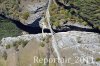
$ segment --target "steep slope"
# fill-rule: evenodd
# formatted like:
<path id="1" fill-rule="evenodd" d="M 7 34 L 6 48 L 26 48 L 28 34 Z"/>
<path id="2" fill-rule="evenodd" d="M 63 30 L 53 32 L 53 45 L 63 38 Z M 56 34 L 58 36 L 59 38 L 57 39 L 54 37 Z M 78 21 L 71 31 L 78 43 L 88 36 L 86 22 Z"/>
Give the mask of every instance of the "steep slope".
<path id="1" fill-rule="evenodd" d="M 45 66 L 45 63 L 42 59 L 42 61 L 38 63 L 34 58 L 34 57 L 36 58 L 37 57 L 38 59 L 43 58 L 41 59 L 48 58 L 53 59 L 53 61 L 52 60 L 49 66 L 57 66 L 55 65 L 59 66 L 59 64 L 57 64 L 61 61 L 62 62 L 62 66 L 91 66 L 91 65 L 95 66 L 99 66 L 100 64 L 100 62 L 96 60 L 100 58 L 100 35 L 95 33 L 87 32 L 71 31 L 68 32 L 67 33 L 65 32 L 55 34 L 55 38 L 56 38 L 58 44 L 55 44 L 58 46 L 61 57 L 62 60 L 58 61 L 57 63 L 57 57 L 53 48 L 52 49 L 52 44 L 54 44 L 53 40 L 51 40 L 53 38 L 50 38 L 49 36 L 50 40 L 49 42 L 48 39 L 45 37 L 48 37 L 48 33 L 47 35 L 46 33 L 43 40 L 42 38 L 42 34 L 33 35 L 25 36 L 26 35 L 20 36 L 20 40 L 23 39 L 27 38 L 27 40 L 29 40 L 28 45 L 27 43 L 25 47 L 24 48 L 21 42 L 19 42 L 19 45 L 17 51 L 16 48 L 12 46 L 14 43 L 15 45 L 14 40 L 12 40 L 8 42 L 7 42 L 9 38 L 4 38 L 6 39 L 2 41 L 5 42 L 6 42 L 7 45 L 11 44 L 11 47 L 8 49 L 6 49 L 6 50 L 8 54 L 8 58 L 6 59 L 10 61 L 9 62 L 8 64 L 15 64 L 13 65 L 16 66 L 16 64 L 18 64 L 17 66 L 19 65 L 20 64 L 22 66 L 32 65 L 39 66 L 37 65 L 41 66 Z M 12 37 L 12 39 L 17 39 L 16 41 L 18 41 L 19 37 Z M 68 62 L 68 59 L 70 59 L 70 62 Z M 29 36 L 33 36 L 33 37 L 29 37 Z M 6 47 L 5 45 L 2 47 Z M 11 58 L 9 57 L 14 56 Z M 63 60 L 64 58 L 66 61 Z M 56 61 L 54 61 L 55 58 Z M 79 59 L 78 61 L 76 60 Z M 36 63 L 33 62 L 35 61 Z M 32 38 L 30 39 L 28 38 Z M 9 65 L 7 65 L 9 66 L 11 66 Z M 46 42 L 48 43 L 45 43 Z M 15 61 L 12 61 L 13 60 Z M 12 63 L 13 62 L 15 63 Z"/>
<path id="2" fill-rule="evenodd" d="M 25 24 L 29 24 L 33 22 L 34 22 L 34 19 L 35 21 L 38 17 L 42 17 L 41 16 L 44 11 L 44 8 L 47 1 L 45 0 L 40 0 L 42 1 L 38 0 L 3 0 L 5 1 L 1 1 L 0 4 L 0 14 L 2 14 L 8 17 L 9 18 L 13 19 L 18 20 Z M 39 12 L 38 10 L 39 8 Z"/>

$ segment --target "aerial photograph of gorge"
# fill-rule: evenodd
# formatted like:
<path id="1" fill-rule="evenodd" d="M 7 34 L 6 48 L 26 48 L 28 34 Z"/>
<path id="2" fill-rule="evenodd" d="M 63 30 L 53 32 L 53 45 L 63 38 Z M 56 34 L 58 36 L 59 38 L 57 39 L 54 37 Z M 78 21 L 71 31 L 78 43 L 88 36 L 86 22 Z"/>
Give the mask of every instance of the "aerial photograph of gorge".
<path id="1" fill-rule="evenodd" d="M 0 66 L 100 66 L 100 0 L 0 0 Z"/>

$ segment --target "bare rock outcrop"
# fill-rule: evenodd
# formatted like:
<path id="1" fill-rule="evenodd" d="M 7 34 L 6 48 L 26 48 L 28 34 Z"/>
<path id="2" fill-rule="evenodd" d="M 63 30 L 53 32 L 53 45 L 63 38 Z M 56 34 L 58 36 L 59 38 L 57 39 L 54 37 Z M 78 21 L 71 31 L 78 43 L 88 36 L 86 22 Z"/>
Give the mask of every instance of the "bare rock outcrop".
<path id="1" fill-rule="evenodd" d="M 99 66 L 100 64 L 98 61 L 95 60 L 100 57 L 100 34 L 97 34 L 97 33 L 91 33 L 91 32 L 68 31 L 68 32 L 60 32 L 60 33 L 55 34 L 55 38 L 56 38 L 57 46 L 58 46 L 59 50 L 58 52 L 60 53 L 62 59 L 61 61 L 62 61 L 63 65 L 65 65 L 65 66 L 81 66 L 82 64 L 83 66 L 91 66 L 92 64 L 93 66 Z M 14 41 L 17 41 L 23 39 L 23 40 L 28 40 L 29 42 L 26 46 L 25 48 L 21 49 L 19 48 L 19 51 L 18 52 L 21 52 L 22 55 L 24 55 L 23 53 L 26 53 L 25 51 L 29 51 L 29 49 L 31 50 L 32 49 L 32 46 L 34 46 L 34 48 L 33 48 L 34 50 L 33 51 L 38 52 L 37 54 L 35 54 L 33 53 L 33 57 L 38 55 L 38 54 L 40 54 L 40 56 L 42 56 L 42 58 L 45 58 L 46 57 L 46 53 L 43 51 L 46 50 L 46 52 L 48 52 L 46 49 L 46 48 L 48 48 L 48 46 L 47 46 L 48 44 L 43 44 L 42 42 L 45 41 L 44 38 L 42 37 L 42 34 L 36 34 L 36 35 L 22 35 L 22 36 L 18 36 L 18 37 L 8 37 L 8 38 L 4 38 L 2 39 L 1 45 L 5 46 L 5 45 L 7 45 L 7 44 L 12 43 L 13 44 Z M 51 55 L 50 58 L 53 58 L 53 59 L 56 58 L 55 51 L 54 52 L 52 46 L 49 46 L 49 47 L 51 47 L 51 48 L 49 52 L 50 52 L 50 55 Z M 29 59 L 27 60 L 27 59 L 23 61 L 20 62 L 26 62 L 26 61 L 30 60 L 30 63 L 33 62 L 34 59 L 32 60 L 32 59 Z M 31 56 L 32 57 L 32 55 L 30 54 L 25 55 L 25 58 L 26 56 L 28 57 L 28 56 Z M 35 43 L 37 47 L 37 49 L 39 49 L 39 50 L 36 50 L 34 49 L 35 48 Z M 34 41 L 33 40 L 35 39 L 35 40 L 38 41 L 34 43 Z M 52 40 L 50 40 L 50 44 L 52 44 Z M 68 60 L 69 58 L 72 58 L 70 59 L 70 62 L 68 62 Z M 20 57 L 20 54 L 18 55 L 20 57 L 21 60 L 24 60 Z M 45 48 L 41 48 L 37 46 L 40 46 Z M 45 34 L 45 38 L 48 34 Z M 66 60 L 66 62 L 62 60 L 65 59 Z M 78 62 L 77 62 L 77 59 L 79 59 Z M 43 52 L 43 54 L 40 53 Z M 50 33 L 49 35 L 51 35 Z M 33 43 L 34 45 L 32 45 Z M 29 47 L 31 47 L 30 49 Z M 27 49 L 25 49 L 26 47 Z M 88 60 L 87 60 L 88 57 Z M 4 39 L 6 39 L 4 40 Z M 37 42 L 39 42 L 37 43 Z M 7 49 L 7 50 L 9 50 Z M 46 40 L 47 40 L 47 39 Z M 4 44 L 4 45 L 3 44 Z M 38 45 L 37 45 L 38 44 Z M 32 46 L 31 45 L 32 45 Z M 24 49 L 25 49 L 25 50 Z M 51 50 L 52 50 L 52 51 Z M 24 57 L 23 57 L 24 58 Z M 56 62 L 57 63 L 57 62 Z M 77 63 L 76 63 L 77 62 Z M 27 64 L 28 64 L 28 63 Z M 30 64 L 29 65 L 30 65 Z"/>

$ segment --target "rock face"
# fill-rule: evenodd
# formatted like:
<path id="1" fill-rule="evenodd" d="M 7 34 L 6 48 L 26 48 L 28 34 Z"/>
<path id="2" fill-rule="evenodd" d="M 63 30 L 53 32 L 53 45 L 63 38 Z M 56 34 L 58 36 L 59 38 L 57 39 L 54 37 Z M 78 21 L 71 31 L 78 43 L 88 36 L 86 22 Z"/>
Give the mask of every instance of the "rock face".
<path id="1" fill-rule="evenodd" d="M 42 22 L 45 22 L 45 25 L 41 27 L 43 27 L 47 28 L 47 23 L 45 17 L 44 19 L 46 11 L 48 5 L 48 1 L 50 0 L 3 0 L 5 1 L 1 1 L 0 4 L 0 14 L 2 14 L 7 17 L 15 20 L 18 20 L 24 24 L 27 25 L 34 27 L 38 27 L 41 26 L 41 22 L 43 24 Z M 70 25 L 83 28 L 92 28 L 90 25 L 89 27 L 87 23 L 82 21 L 83 25 L 82 23 L 81 25 L 81 22 L 81 21 L 76 21 L 79 19 L 69 18 L 67 11 L 64 9 L 59 9 L 58 6 L 54 5 L 53 1 L 51 5 L 52 5 L 54 6 L 50 6 L 51 16 L 50 21 L 51 19 L 51 23 L 54 29 L 62 30 L 64 29 L 65 31 L 65 28 L 69 28 L 68 29 L 71 27 L 67 27 L 64 25 Z M 36 20 L 40 18 L 41 18 L 40 20 Z M 76 23 L 74 23 L 72 22 L 76 22 Z M 80 23 L 77 23 L 78 22 L 80 22 Z M 81 18 L 80 20 L 82 20 Z"/>
<path id="2" fill-rule="evenodd" d="M 62 42 L 65 42 L 63 44 L 61 44 L 63 46 L 67 45 L 67 44 L 71 46 L 72 46 L 77 44 L 97 44 L 98 43 L 99 44 L 100 43 L 100 35 L 95 33 L 91 33 L 91 32 L 79 32 L 79 31 L 69 31 L 69 32 L 63 32 L 63 33 L 59 33 L 57 34 L 58 35 L 57 37 L 60 37 L 61 40 L 57 42 L 60 43 L 62 41 Z M 68 43 L 68 42 L 70 42 Z M 59 44 L 60 45 L 60 44 Z M 61 46 L 60 47 L 61 47 Z"/>
<path id="3" fill-rule="evenodd" d="M 82 63 L 82 66 L 91 66 L 91 65 L 95 66 L 99 66 L 100 64 L 100 63 L 99 63 L 95 61 L 96 59 L 96 58 L 100 57 L 100 35 L 98 34 L 86 32 L 81 32 L 73 31 L 69 32 L 71 31 L 68 32 L 60 33 L 57 34 L 57 38 L 60 38 L 58 39 L 57 40 L 60 51 L 61 56 L 65 58 L 66 60 L 71 59 L 69 63 L 68 60 L 65 64 L 65 66 L 81 66 Z M 85 59 L 88 58 L 88 60 Z M 77 61 L 78 58 L 78 63 Z M 63 63 L 63 60 L 62 61 Z"/>
<path id="4" fill-rule="evenodd" d="M 93 33 L 89 32 L 84 32 L 74 31 L 70 31 L 68 32 L 63 32 L 55 34 L 56 42 L 57 40 L 57 45 L 59 49 L 58 53 L 59 52 L 61 56 L 61 58 L 66 60 L 66 62 L 65 63 L 62 59 L 63 66 L 82 66 L 80 65 L 85 66 L 99 66 L 100 64 L 100 63 L 95 60 L 100 57 L 100 34 Z M 11 43 L 12 45 L 14 41 L 22 40 L 20 39 L 31 41 L 25 46 L 27 47 L 23 48 L 19 47 L 18 56 L 21 61 L 20 62 L 22 63 L 27 63 L 25 62 L 29 61 L 31 62 L 26 64 L 26 65 L 24 64 L 24 66 L 30 65 L 30 64 L 33 65 L 35 64 L 32 63 L 34 59 L 25 59 L 24 56 L 23 55 L 25 55 L 25 57 L 27 57 L 31 56 L 30 58 L 32 57 L 32 55 L 28 52 L 32 50 L 33 55 L 33 57 L 36 56 L 40 56 L 38 55 L 39 53 L 42 58 L 48 57 L 47 56 L 46 54 L 49 52 L 45 49 L 48 48 L 48 43 L 44 45 L 44 48 L 38 47 L 41 46 L 43 47 L 43 45 L 41 45 L 41 41 L 43 40 L 42 34 L 37 34 L 35 35 L 24 35 L 16 37 L 13 37 L 3 38 L 1 42 L 1 45 L 3 45 L 3 47 L 8 44 Z M 55 52 L 50 50 L 49 53 L 50 51 L 50 58 L 55 58 L 56 56 Z M 50 66 L 53 66 L 51 65 L 55 66 L 55 63 L 58 64 L 55 62 L 53 65 L 52 62 Z M 70 57 L 71 58 L 70 62 L 67 61 Z M 51 39 L 50 42 L 50 46 L 52 42 L 52 41 Z M 45 34 L 45 38 L 47 35 L 49 34 Z M 27 52 L 28 50 L 27 55 L 24 54 L 26 54 L 26 50 Z M 5 51 L 9 51 L 8 49 Z M 33 51 L 35 52 L 37 53 L 33 53 Z M 25 60 L 23 61 L 22 61 L 23 59 Z M 34 48 L 31 47 L 33 46 Z M 43 51 L 46 50 L 45 52 Z M 78 61 L 76 60 L 79 59 Z M 35 46 L 36 44 L 36 48 Z M 88 61 L 87 59 L 88 57 Z M 35 40 L 37 41 L 34 41 Z M 35 48 L 37 49 L 34 49 Z"/>
<path id="5" fill-rule="evenodd" d="M 37 38 L 39 41 L 40 39 L 41 38 L 39 34 L 35 35 L 34 35 L 29 34 L 31 35 L 27 34 L 27 35 L 23 35 L 16 37 L 11 37 L 3 38 L 1 41 L 1 45 L 4 45 L 5 46 L 9 44 L 13 44 L 15 41 L 25 40 L 29 41 L 33 39 L 33 38 Z"/>
<path id="6" fill-rule="evenodd" d="M 1 1 L 0 4 L 1 8 L 0 6 L 0 14 L 2 14 L 8 17 L 9 18 L 16 20 L 18 20 L 22 22 L 22 23 L 28 25 L 26 24 L 30 24 L 34 22 L 37 18 L 42 17 L 42 15 L 45 11 L 47 4 L 47 0 L 3 0 L 5 1 Z"/>
<path id="7" fill-rule="evenodd" d="M 44 63 L 44 61 L 39 63 L 34 64 L 34 56 L 36 56 L 39 58 L 37 59 L 44 58 L 48 58 L 46 59 L 54 58 L 54 59 L 57 57 L 55 52 L 51 45 L 55 43 L 58 43 L 56 44 L 58 48 L 57 52 L 58 52 L 62 59 L 60 60 L 62 64 L 62 66 L 100 66 L 100 63 L 95 60 L 98 58 L 100 59 L 100 34 L 88 32 L 73 31 L 69 31 L 67 32 L 61 32 L 54 34 L 56 39 L 56 42 L 53 43 L 52 38 L 48 40 L 48 38 L 45 38 L 49 35 L 51 36 L 51 34 L 50 34 L 45 33 L 43 38 L 43 34 L 34 34 L 36 35 L 30 34 L 23 35 L 16 37 L 11 37 L 3 38 L 0 42 L 0 66 L 8 66 L 44 66 L 44 65 L 46 66 L 50 65 L 48 66 L 61 66 L 59 65 L 59 61 L 56 60 L 56 62 L 50 64 L 48 62 Z M 36 27 L 40 26 L 41 23 L 46 21 L 44 16 L 48 5 L 48 0 L 3 0 L 5 1 L 0 1 L 0 14 L 2 14 L 9 18 L 16 20 L 18 20 L 24 24 L 29 26 Z M 63 23 L 59 23 L 66 28 L 65 25 L 72 25 L 77 27 L 88 28 L 92 28 L 88 26 L 84 26 L 79 23 L 75 23 L 67 22 L 66 20 L 59 20 L 62 22 L 66 22 L 65 24 Z M 61 12 L 62 12 L 65 14 L 61 17 L 61 14 L 58 15 L 62 18 L 63 16 L 66 17 L 65 11 L 62 10 Z M 57 17 L 55 17 L 56 21 L 57 22 L 53 23 L 57 26 L 58 21 L 57 20 L 60 18 L 56 19 Z M 2 56 L 3 54 L 5 59 L 6 58 L 8 60 L 2 60 Z M 2 64 L 2 62 L 6 63 L 3 65 Z M 51 22 L 55 22 L 53 21 L 51 20 Z M 41 26 L 44 27 L 42 24 Z M 70 28 L 68 26 L 69 30 Z M 56 9 L 55 7 L 54 9 Z M 57 14 L 56 16 L 58 16 Z M 52 18 L 52 15 L 51 16 Z M 29 42 L 26 42 L 27 41 Z M 8 53 L 5 53 L 6 52 Z"/>

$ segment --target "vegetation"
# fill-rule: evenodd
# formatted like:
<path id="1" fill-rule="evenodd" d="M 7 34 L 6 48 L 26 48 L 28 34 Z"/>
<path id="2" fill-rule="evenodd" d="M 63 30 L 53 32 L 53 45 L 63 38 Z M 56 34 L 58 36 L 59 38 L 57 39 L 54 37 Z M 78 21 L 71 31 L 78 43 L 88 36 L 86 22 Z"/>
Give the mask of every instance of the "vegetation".
<path id="1" fill-rule="evenodd" d="M 40 45 L 42 47 L 46 46 L 44 45 L 50 42 L 51 35 L 46 35 L 48 36 L 44 37 L 41 39 L 42 41 Z"/>
<path id="2" fill-rule="evenodd" d="M 100 58 L 96 58 L 96 61 L 100 61 Z"/>
<path id="3" fill-rule="evenodd" d="M 22 16 L 23 19 L 27 20 L 29 16 L 29 12 L 24 12 Z"/>
<path id="4" fill-rule="evenodd" d="M 86 22 L 81 23 L 85 26 L 89 24 Z"/>
<path id="5" fill-rule="evenodd" d="M 7 60 L 7 52 L 6 51 L 4 52 L 2 57 L 6 60 Z"/>
<path id="6" fill-rule="evenodd" d="M 12 22 L 11 24 L 11 21 L 0 18 L 0 39 L 7 37 L 11 36 L 10 37 L 21 35 L 21 33 L 22 31 L 17 28 Z"/>
<path id="7" fill-rule="evenodd" d="M 76 6 L 81 9 L 78 10 L 73 8 L 68 9 L 64 9 L 64 8 L 57 5 L 53 2 L 51 5 L 50 10 L 51 18 L 51 22 L 53 26 L 58 27 L 62 25 L 63 23 L 67 23 L 69 21 L 73 23 L 77 22 L 82 24 L 86 26 L 87 24 L 88 26 L 90 22 L 92 25 L 93 23 L 93 27 L 100 29 L 100 7 L 99 8 L 100 4 L 99 5 L 100 1 L 100 0 L 56 0 L 54 1 L 59 1 L 63 3 L 63 4 L 67 6 L 68 5 L 72 6 L 72 8 L 74 4 Z M 17 19 L 18 19 L 22 16 L 23 19 L 26 20 L 27 20 L 30 15 L 30 13 L 26 11 L 27 12 L 22 12 L 22 9 L 20 7 L 20 0 L 0 0 L 0 7 L 1 5 L 0 10 L 0 12 L 5 15 L 6 15 L 10 16 L 9 15 Z M 79 16 L 80 15 L 86 19 L 87 20 L 85 20 Z M 30 0 L 33 1 L 35 0 Z M 88 21 L 89 23 L 87 23 Z"/>
<path id="8" fill-rule="evenodd" d="M 18 51 L 19 49 L 18 50 L 19 42 L 17 40 L 13 45 L 14 48 L 15 46 L 15 50 Z M 17 42 L 18 42 L 18 43 L 17 44 Z"/>
<path id="9" fill-rule="evenodd" d="M 44 47 L 45 45 L 42 41 L 40 45 L 42 47 Z"/>
<path id="10" fill-rule="evenodd" d="M 11 46 L 8 44 L 7 46 L 6 44 L 6 49 L 10 49 Z"/>
<path id="11" fill-rule="evenodd" d="M 20 41 L 16 41 L 13 45 L 13 47 L 18 48 L 19 45 L 22 45 L 22 47 L 25 47 L 29 41 L 27 40 L 18 40 Z"/>
<path id="12" fill-rule="evenodd" d="M 50 10 L 51 18 L 50 18 L 53 26 L 59 27 L 61 22 L 66 22 L 67 20 L 67 11 L 65 9 L 61 8 L 56 8 L 58 7 L 54 4 L 52 4 L 50 8 Z M 62 21 L 63 20 L 65 21 Z"/>
<path id="13" fill-rule="evenodd" d="M 12 46 L 11 44 L 6 45 L 6 49 L 11 49 L 9 48 L 14 47 L 16 51 L 19 51 L 18 47 L 20 46 L 18 45 L 22 45 L 23 48 L 26 46 L 29 41 L 27 40 L 18 40 L 20 41 L 15 41 Z"/>
<path id="14" fill-rule="evenodd" d="M 88 24 L 80 18 L 79 19 L 77 15 L 77 18 L 76 16 L 71 14 L 72 11 L 73 13 L 74 9 L 68 10 L 65 9 L 61 7 L 58 7 L 54 4 L 52 4 L 50 8 L 51 20 L 52 25 L 56 27 L 58 27 L 62 25 L 63 23 L 67 23 L 68 21 L 73 23 L 78 22 L 79 22 L 86 26 Z"/>
<path id="15" fill-rule="evenodd" d="M 27 41 L 23 40 L 25 41 L 22 41 L 22 47 L 25 47 L 29 41 L 25 40 Z"/>
<path id="16" fill-rule="evenodd" d="M 69 21 L 72 22 L 77 22 L 82 24 L 86 26 L 87 25 L 88 25 L 92 24 L 93 26 L 92 27 L 100 29 L 100 25 L 99 27 L 100 23 L 100 6 L 99 8 L 100 4 L 99 5 L 100 1 L 100 0 L 61 0 L 59 1 L 63 3 L 62 4 L 66 5 L 64 6 L 70 5 L 70 8 L 72 5 L 72 8 L 68 9 L 66 8 L 65 10 L 62 6 L 58 5 L 57 5 L 53 3 L 52 2 L 50 10 L 51 16 L 51 21 L 54 27 L 55 25 L 56 27 L 60 25 L 61 23 Z M 78 7 L 80 9 L 77 9 L 73 8 L 73 5 Z M 59 21 L 62 19 L 63 19 L 63 21 Z M 58 1 L 60 0 L 55 0 Z"/>
<path id="17" fill-rule="evenodd" d="M 81 16 L 85 17 L 92 25 L 93 23 L 93 27 L 98 28 L 99 28 L 100 22 L 100 3 L 99 5 L 100 1 L 100 0 L 77 0 L 79 1 L 75 1 L 74 4 L 78 6 L 79 8 L 80 6 L 80 10 L 78 12 Z M 81 4 L 80 5 L 80 3 L 81 3 Z"/>
<path id="18" fill-rule="evenodd" d="M 19 13 L 20 15 L 19 10 L 19 0 L 0 0 L 0 4 L 1 8 L 0 6 L 1 13 L 2 13 L 8 16 L 10 15 L 11 17 L 11 15 L 16 19 L 20 18 L 19 17 Z"/>

